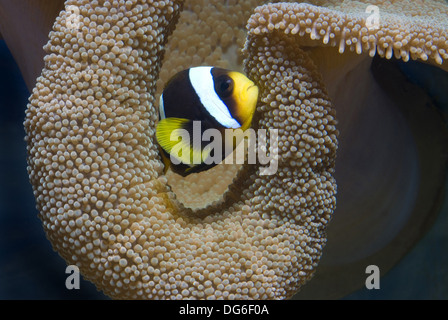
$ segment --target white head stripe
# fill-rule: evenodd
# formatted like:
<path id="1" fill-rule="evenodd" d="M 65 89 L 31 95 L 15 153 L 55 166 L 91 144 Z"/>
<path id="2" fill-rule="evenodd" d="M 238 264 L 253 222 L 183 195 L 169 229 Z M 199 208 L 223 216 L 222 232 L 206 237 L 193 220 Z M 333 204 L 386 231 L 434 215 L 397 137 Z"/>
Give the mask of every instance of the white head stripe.
<path id="1" fill-rule="evenodd" d="M 164 119 L 166 118 L 164 108 L 163 98 L 163 94 L 161 94 L 159 102 L 159 113 L 160 119 Z"/>
<path id="2" fill-rule="evenodd" d="M 216 93 L 214 87 L 213 77 L 211 73 L 212 67 L 194 67 L 189 70 L 189 75 L 190 81 L 201 102 L 209 114 L 214 118 L 222 125 L 227 128 L 239 128 L 240 124 L 231 116 L 227 107 Z"/>

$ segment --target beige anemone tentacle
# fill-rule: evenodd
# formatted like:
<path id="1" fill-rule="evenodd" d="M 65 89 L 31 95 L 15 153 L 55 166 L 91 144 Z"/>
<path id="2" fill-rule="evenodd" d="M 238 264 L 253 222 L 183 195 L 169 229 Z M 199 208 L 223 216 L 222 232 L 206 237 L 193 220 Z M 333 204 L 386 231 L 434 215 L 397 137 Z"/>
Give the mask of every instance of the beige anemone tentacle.
<path id="1" fill-rule="evenodd" d="M 315 279 L 297 296 L 304 297 L 339 297 L 349 291 L 364 285 L 366 265 L 378 264 L 384 274 L 421 237 L 434 217 L 440 204 L 441 192 L 446 170 L 447 131 L 437 114 L 427 107 L 432 103 L 419 87 L 410 85 L 398 71 L 384 62 L 388 59 L 397 58 L 406 61 L 412 59 L 430 63 L 446 70 L 447 28 L 448 7 L 445 1 L 425 1 L 422 6 L 409 6 L 407 1 L 373 1 L 368 3 L 356 1 L 310 1 L 321 5 L 277 3 L 258 7 L 249 21 L 249 28 L 256 34 L 276 34 L 294 38 L 316 63 L 339 116 L 341 133 L 336 172 L 339 187 L 338 204 L 332 223 L 328 229 L 328 244 Z M 380 15 L 378 28 L 369 29 L 366 24 L 370 14 L 366 12 L 367 6 L 377 4 Z M 389 72 L 378 77 L 378 68 Z M 379 63 L 378 56 L 386 59 Z M 376 62 L 372 63 L 374 54 Z"/>
<path id="2" fill-rule="evenodd" d="M 446 63 L 438 64 L 446 55 L 447 45 L 446 41 L 447 9 L 446 0 L 426 1 L 417 6 L 409 5 L 409 1 L 354 1 L 348 0 L 336 1 L 310 0 L 305 4 L 300 4 L 291 16 L 282 16 L 281 11 L 272 12 L 272 18 L 267 8 L 265 21 L 256 22 L 253 28 L 281 28 L 287 26 L 284 32 L 296 35 L 303 48 L 309 53 L 321 72 L 333 103 L 339 102 L 335 98 L 346 96 L 345 101 L 339 106 L 353 111 L 355 103 L 349 100 L 350 88 L 344 85 L 346 76 L 352 73 L 368 72 L 369 61 L 373 55 L 389 58 L 401 57 L 405 60 L 419 59 L 446 69 Z M 188 0 L 179 22 L 179 26 L 175 31 L 167 46 L 167 53 L 158 82 L 158 92 L 174 72 L 197 64 L 210 64 L 241 69 L 239 49 L 245 35 L 241 27 L 257 4 L 261 5 L 267 1 L 248 0 L 244 1 L 218 1 Z M 236 165 L 223 167 L 217 166 L 208 174 L 190 176 L 185 179 L 179 179 L 169 171 L 167 175 L 168 181 L 182 202 L 191 207 L 197 207 L 219 198 L 239 167 Z M 210 180 L 210 176 L 221 176 L 219 183 Z M 371 24 L 379 22 L 379 26 L 368 29 L 368 22 Z M 185 190 L 198 190 L 193 196 Z M 273 3 L 272 7 L 275 11 L 280 5 Z M 353 126 L 347 120 L 344 125 Z"/>
<path id="3" fill-rule="evenodd" d="M 181 1 L 127 1 L 120 4 L 105 1 L 102 7 L 97 2 L 73 1 L 65 3 L 78 6 L 82 18 L 77 29 L 67 25 L 68 13 L 62 10 L 54 25 L 46 48 L 45 67 L 30 98 L 25 123 L 30 178 L 45 230 L 54 248 L 70 264 L 76 264 L 84 276 L 113 298 L 288 298 L 312 276 L 325 243 L 325 228 L 335 206 L 336 185 L 332 175 L 337 143 L 334 113 L 313 64 L 299 48 L 293 53 L 284 53 L 284 47 L 296 45 L 281 40 L 253 37 L 247 45 L 249 74 L 261 85 L 261 100 L 256 119 L 256 129 L 278 129 L 279 139 L 267 147 L 279 146 L 278 169 L 273 175 L 260 175 L 260 165 L 246 165 L 226 194 L 224 202 L 196 212 L 182 208 L 166 184 L 154 139 L 157 109 L 154 103 L 155 86 L 167 37 L 172 30 L 181 6 Z M 271 59 L 278 59 L 278 67 L 264 63 Z M 280 82 L 287 95 L 274 89 Z M 264 64 L 265 74 L 256 71 Z"/>
<path id="4" fill-rule="evenodd" d="M 409 1 L 386 1 L 378 0 L 365 2 L 348 0 L 333 2 L 315 0 L 310 2 L 315 5 L 305 3 L 277 3 L 259 7 L 249 21 L 249 27 L 254 29 L 255 34 L 279 30 L 288 34 L 300 36 L 301 46 L 332 46 L 338 48 L 339 53 L 343 53 L 348 50 L 359 54 L 368 53 L 371 58 L 376 54 L 387 59 L 394 57 L 403 61 L 416 60 L 426 61 L 447 70 L 446 59 L 448 59 L 448 30 L 447 26 L 448 6 L 444 0 L 425 1 L 421 6 L 415 5 L 409 5 Z"/>

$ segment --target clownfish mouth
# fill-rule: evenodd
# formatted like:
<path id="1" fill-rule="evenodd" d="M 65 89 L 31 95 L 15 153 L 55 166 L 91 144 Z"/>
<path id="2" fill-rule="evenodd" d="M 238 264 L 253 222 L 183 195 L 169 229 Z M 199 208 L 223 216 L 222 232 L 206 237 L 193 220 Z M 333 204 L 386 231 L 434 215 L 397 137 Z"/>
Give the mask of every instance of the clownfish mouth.
<path id="1" fill-rule="evenodd" d="M 252 90 L 256 89 L 258 92 L 258 88 L 253 82 L 249 82 L 251 83 L 247 84 L 243 90 L 241 90 L 242 94 L 247 94 Z"/>
<path id="2" fill-rule="evenodd" d="M 254 84 L 252 84 L 248 86 L 246 90 L 247 91 L 248 91 L 253 88 L 257 88 L 258 87 Z"/>
<path id="3" fill-rule="evenodd" d="M 253 83 L 248 86 L 247 87 L 243 94 L 244 94 L 244 99 L 245 97 L 246 101 L 251 100 L 257 100 L 258 92 L 258 87 Z"/>
<path id="4" fill-rule="evenodd" d="M 251 81 L 246 81 L 248 82 L 241 86 L 240 90 L 234 94 L 237 101 L 239 101 L 239 105 L 244 106 L 255 104 L 257 100 L 258 96 L 258 87 Z"/>

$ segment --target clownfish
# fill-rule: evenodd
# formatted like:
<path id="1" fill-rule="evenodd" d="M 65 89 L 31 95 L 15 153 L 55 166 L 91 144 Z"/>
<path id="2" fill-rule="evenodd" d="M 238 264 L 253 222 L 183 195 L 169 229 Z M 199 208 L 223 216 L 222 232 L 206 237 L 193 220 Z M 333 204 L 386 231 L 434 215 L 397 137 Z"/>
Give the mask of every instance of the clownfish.
<path id="1" fill-rule="evenodd" d="M 210 142 L 202 139 L 204 133 L 208 129 L 216 129 L 224 136 L 225 130 L 231 130 L 240 129 L 244 131 L 250 127 L 258 98 L 258 87 L 244 75 L 238 72 L 210 66 L 202 66 L 186 69 L 173 76 L 166 84 L 159 100 L 159 121 L 156 128 L 156 138 L 161 150 L 162 159 L 165 165 L 165 174 L 169 167 L 175 172 L 183 176 L 207 170 L 216 165 L 236 148 L 235 140 L 231 149 L 225 149 L 225 138 L 221 139 L 223 149 L 229 151 L 219 153 L 220 161 L 209 162 L 213 152 L 207 146 Z M 200 133 L 194 132 L 199 129 Z"/>

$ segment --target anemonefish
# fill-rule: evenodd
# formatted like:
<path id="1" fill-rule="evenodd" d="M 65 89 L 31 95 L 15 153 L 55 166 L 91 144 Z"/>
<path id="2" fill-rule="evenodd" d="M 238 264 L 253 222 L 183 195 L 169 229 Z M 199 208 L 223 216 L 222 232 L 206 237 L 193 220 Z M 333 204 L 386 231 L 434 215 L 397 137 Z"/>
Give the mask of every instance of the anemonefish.
<path id="1" fill-rule="evenodd" d="M 161 152 L 166 172 L 169 167 L 175 172 L 183 176 L 193 173 L 207 170 L 219 163 L 207 161 L 214 151 L 207 151 L 207 144 L 211 143 L 202 139 L 202 134 L 208 129 L 216 129 L 223 134 L 227 130 L 240 129 L 244 131 L 250 127 L 258 98 L 258 87 L 244 75 L 238 72 L 210 66 L 200 66 L 181 71 L 172 77 L 166 84 L 159 101 L 159 120 L 156 130 L 156 136 Z M 221 152 L 220 156 L 222 161 L 230 152 Z M 187 133 L 188 139 L 184 139 L 183 133 Z M 224 148 L 225 139 L 221 139 Z M 194 131 L 199 127 L 200 133 Z"/>

